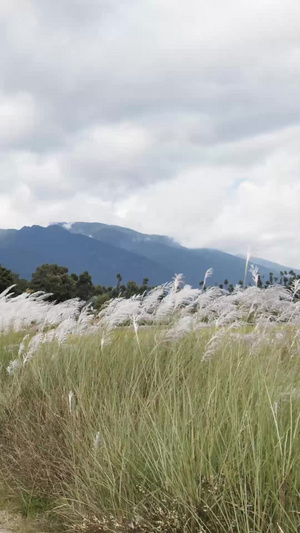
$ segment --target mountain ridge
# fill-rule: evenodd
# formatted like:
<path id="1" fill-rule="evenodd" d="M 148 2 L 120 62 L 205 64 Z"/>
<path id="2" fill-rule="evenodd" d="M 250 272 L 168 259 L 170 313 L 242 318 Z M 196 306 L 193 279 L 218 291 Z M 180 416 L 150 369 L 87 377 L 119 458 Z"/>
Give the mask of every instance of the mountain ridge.
<path id="1" fill-rule="evenodd" d="M 95 284 L 112 285 L 121 265 L 125 271 L 124 280 L 135 279 L 142 281 L 142 277 L 147 277 L 149 270 L 152 272 L 154 285 L 160 283 L 161 278 L 170 278 L 171 272 L 145 258 L 115 247 L 106 243 L 102 243 L 80 234 L 75 235 L 58 226 L 50 226 L 46 228 L 36 225 L 31 227 L 25 226 L 11 234 L 0 237 L 0 263 L 4 266 L 11 269 L 26 279 L 30 278 L 33 271 L 43 263 L 56 263 L 68 267 L 70 272 L 80 273 L 87 269 L 92 276 Z"/>
<path id="2" fill-rule="evenodd" d="M 143 234 L 134 230 L 117 226 L 94 222 L 93 223 L 83 222 L 76 222 L 68 225 L 69 231 L 80 232 L 87 234 L 96 239 L 105 242 L 110 241 L 117 236 L 118 246 L 135 252 L 167 266 L 172 270 L 179 271 L 185 275 L 187 282 L 195 286 L 199 283 L 199 273 L 202 280 L 205 272 L 210 267 L 214 267 L 214 274 L 209 283 L 223 283 L 226 278 L 233 283 L 238 283 L 239 280 L 244 280 L 245 272 L 246 258 L 211 248 L 188 248 L 183 246 L 166 236 L 151 234 Z M 253 264 L 259 266 L 261 276 L 266 281 L 269 277 L 270 268 L 251 257 L 249 264 Z M 287 268 L 272 262 L 273 276 L 280 275 L 280 270 Z M 132 235 L 139 236 L 134 241 L 124 238 L 124 231 L 127 235 Z M 251 273 L 247 272 L 246 280 L 249 284 L 252 280 Z M 122 240 L 118 239 L 120 228 L 122 231 Z M 166 245 L 171 248 L 165 248 Z"/>
<path id="3" fill-rule="evenodd" d="M 142 282 L 143 278 L 148 277 L 150 285 L 157 285 L 168 281 L 177 273 L 183 273 L 186 282 L 194 286 L 198 286 L 208 268 L 214 268 L 214 275 L 207 281 L 210 285 L 224 283 L 225 278 L 234 285 L 245 278 L 245 259 L 222 251 L 206 248 L 196 249 L 186 248 L 167 236 L 144 234 L 128 228 L 100 223 L 77 222 L 70 224 L 64 222 L 44 227 L 36 225 L 32 226 L 25 226 L 19 230 L 12 229 L 0 230 L 0 263 L 28 280 L 37 267 L 45 263 L 54 263 L 68 267 L 69 271 L 78 274 L 86 270 L 91 274 L 95 284 L 114 286 L 116 282 L 116 276 L 119 271 L 125 283 L 131 280 Z M 252 259 L 249 263 L 257 264 L 265 282 L 269 277 L 270 268 L 260 264 Z M 272 262 L 278 269 L 272 268 L 274 276 L 280 276 L 280 270 L 287 269 Z M 246 282 L 251 283 L 251 274 L 247 271 Z"/>

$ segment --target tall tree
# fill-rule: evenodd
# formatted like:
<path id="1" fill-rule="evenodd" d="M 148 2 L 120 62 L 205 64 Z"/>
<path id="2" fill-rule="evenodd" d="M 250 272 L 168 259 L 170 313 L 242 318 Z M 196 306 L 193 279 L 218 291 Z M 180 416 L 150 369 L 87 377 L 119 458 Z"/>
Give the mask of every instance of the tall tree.
<path id="1" fill-rule="evenodd" d="M 119 272 L 116 277 L 117 279 L 117 290 L 119 291 L 120 289 L 122 278 L 121 274 Z"/>
<path id="2" fill-rule="evenodd" d="M 32 280 L 30 284 L 30 288 L 35 291 L 44 291 L 48 293 L 52 293 L 53 295 L 50 299 L 60 302 L 72 298 L 76 297 L 76 282 L 68 273 L 68 268 L 54 264 L 43 264 L 37 268 L 35 272 L 32 275 Z"/>
<path id="3" fill-rule="evenodd" d="M 126 292 L 125 297 L 128 298 L 129 298 L 135 294 L 138 294 L 139 292 L 139 287 L 135 281 L 128 281 L 127 284 L 126 288 Z"/>
<path id="4" fill-rule="evenodd" d="M 81 275 L 80 273 L 78 280 L 76 284 L 76 295 L 83 300 L 87 301 L 88 300 L 93 296 L 94 292 L 94 286 L 92 280 L 92 278 L 88 271 L 84 271 Z"/>
<path id="5" fill-rule="evenodd" d="M 0 265 L 0 292 L 2 292 L 10 286 L 14 284 L 15 282 L 15 280 L 13 272 Z"/>

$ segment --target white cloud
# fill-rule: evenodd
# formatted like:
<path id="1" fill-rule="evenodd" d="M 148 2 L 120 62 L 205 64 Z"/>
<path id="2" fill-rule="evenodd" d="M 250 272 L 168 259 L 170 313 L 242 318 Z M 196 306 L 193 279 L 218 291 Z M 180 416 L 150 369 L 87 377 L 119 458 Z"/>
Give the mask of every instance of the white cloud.
<path id="1" fill-rule="evenodd" d="M 78 186 L 93 187 L 105 196 L 114 195 L 123 189 L 129 187 L 131 183 L 136 184 L 137 180 L 137 172 L 141 170 L 141 180 L 143 179 L 142 172 L 143 160 L 152 144 L 150 133 L 146 129 L 134 124 L 124 122 L 110 125 L 97 125 L 81 132 L 72 139 L 70 139 L 69 148 L 60 154 L 61 167 L 65 176 L 72 180 L 73 187 L 77 182 Z M 116 186 L 115 194 L 111 191 L 112 186 Z"/>
<path id="2" fill-rule="evenodd" d="M 20 92 L 14 95 L 10 95 L 0 94 L 0 115 L 1 119 L 0 124 L 0 149 L 6 148 L 14 145 L 22 141 L 31 134 L 34 128 L 36 120 L 36 110 L 35 108 L 34 99 L 28 94 Z"/>
<path id="3" fill-rule="evenodd" d="M 253 157 L 254 164 L 242 166 L 239 155 L 240 149 L 239 142 L 235 152 L 233 146 L 222 146 L 215 148 L 227 161 L 230 152 L 232 164 L 202 165 L 185 171 L 172 180 L 152 186 L 122 203 L 118 211 L 119 216 L 133 227 L 139 224 L 144 231 L 162 232 L 177 238 L 184 244 L 195 247 L 214 247 L 234 253 L 246 253 L 249 246 L 255 254 L 295 266 L 300 266 L 300 258 L 297 242 L 300 231 L 299 206 L 300 182 L 299 178 L 300 158 L 298 142 L 300 129 L 295 128 L 284 132 L 275 139 L 275 134 L 255 140 L 248 139 L 248 147 L 243 143 L 244 156 L 247 156 L 247 147 Z M 257 157 L 262 150 L 264 158 Z M 238 164 L 234 165 L 236 154 Z"/>
<path id="4" fill-rule="evenodd" d="M 58 220 L 95 220 L 126 225 L 149 232 L 166 233 L 191 246 L 217 247 L 234 252 L 243 252 L 250 246 L 263 256 L 299 267 L 297 197 L 299 191 L 300 149 L 300 60 L 300 4 L 295 0 L 263 0 L 251 3 L 247 0 L 213 0 L 209 2 L 169 0 L 98 0 L 51 2 L 36 0 L 2 0 L 0 7 L 0 116 L 0 227 L 37 223 L 44 224 Z"/>

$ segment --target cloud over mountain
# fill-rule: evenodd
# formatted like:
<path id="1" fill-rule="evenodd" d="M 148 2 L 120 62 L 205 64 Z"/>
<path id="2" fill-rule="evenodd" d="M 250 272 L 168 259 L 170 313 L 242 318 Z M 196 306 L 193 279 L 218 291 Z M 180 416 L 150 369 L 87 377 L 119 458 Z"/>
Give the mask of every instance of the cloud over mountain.
<path id="1" fill-rule="evenodd" d="M 18 227 L 31 223 L 47 224 L 56 220 L 96 220 L 124 225 L 148 232 L 168 233 L 187 245 L 220 248 L 231 252 L 244 251 L 251 246 L 255 254 L 300 267 L 300 254 L 297 246 L 299 229 L 298 204 L 300 153 L 300 105 L 298 97 L 300 86 L 300 6 L 296 0 L 248 2 L 239 0 L 202 2 L 195 0 L 135 0 L 122 2 L 99 0 L 52 2 L 2 0 L 0 8 L 0 227 Z"/>

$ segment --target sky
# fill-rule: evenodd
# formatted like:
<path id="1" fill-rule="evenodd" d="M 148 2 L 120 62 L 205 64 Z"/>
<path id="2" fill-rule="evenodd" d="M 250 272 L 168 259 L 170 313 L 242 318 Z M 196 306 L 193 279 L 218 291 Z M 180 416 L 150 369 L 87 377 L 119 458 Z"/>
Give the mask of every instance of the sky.
<path id="1" fill-rule="evenodd" d="M 45 226 L 58 221 L 95 221 L 124 226 L 148 233 L 167 234 L 186 246 L 216 248 L 233 253 L 251 254 L 300 268 L 299 228 L 300 164 L 300 2 L 295 0 L 143 0 L 0 0 L 0 228 L 38 224 Z"/>

